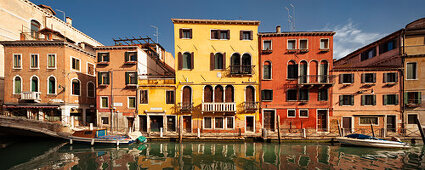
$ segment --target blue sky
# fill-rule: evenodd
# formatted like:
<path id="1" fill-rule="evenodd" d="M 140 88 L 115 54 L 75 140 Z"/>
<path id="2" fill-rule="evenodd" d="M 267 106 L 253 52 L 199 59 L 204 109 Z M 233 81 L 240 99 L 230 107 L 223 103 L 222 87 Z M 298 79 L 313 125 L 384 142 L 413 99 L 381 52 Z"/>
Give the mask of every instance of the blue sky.
<path id="1" fill-rule="evenodd" d="M 339 58 L 360 47 L 376 40 L 385 35 L 398 30 L 414 20 L 425 17 L 425 0 L 419 0 L 237 0 L 156 0 L 152 1 L 140 0 L 123 0 L 119 1 L 105 0 L 75 0 L 69 1 L 59 0 L 55 1 L 47 0 L 30 0 L 37 4 L 45 4 L 50 6 L 54 9 L 65 11 L 66 15 L 73 19 L 73 26 L 106 45 L 113 45 L 112 38 L 139 36 L 149 36 L 153 38 L 154 29 L 150 25 L 159 26 L 159 43 L 168 51 L 174 52 L 173 25 L 170 18 L 224 19 L 234 19 L 257 20 L 261 21 L 259 32 L 269 32 L 274 31 L 276 25 L 282 25 L 285 32 L 289 31 L 288 16 L 284 6 L 295 5 L 295 31 L 309 31 L 328 30 L 337 32 L 334 38 L 334 58 Z M 58 18 L 63 18 L 63 14 L 57 11 Z"/>

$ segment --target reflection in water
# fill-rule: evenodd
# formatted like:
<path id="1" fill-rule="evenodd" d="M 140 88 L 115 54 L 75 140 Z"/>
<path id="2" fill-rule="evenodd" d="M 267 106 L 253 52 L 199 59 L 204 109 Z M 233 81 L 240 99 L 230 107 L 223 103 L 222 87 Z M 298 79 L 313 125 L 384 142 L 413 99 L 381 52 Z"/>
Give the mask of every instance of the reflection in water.
<path id="1" fill-rule="evenodd" d="M 0 149 L 0 160 L 7 161 L 10 156 L 2 154 L 6 153 L 13 154 L 11 158 L 18 158 L 23 155 L 29 154 L 33 157 L 23 160 L 12 160 L 13 165 L 8 164 L 4 165 L 0 169 L 6 169 L 10 168 L 15 169 L 68 169 L 72 168 L 81 169 L 199 169 L 303 169 L 383 169 L 387 168 L 396 169 L 424 169 L 424 150 L 420 147 L 416 147 L 406 150 L 388 150 L 367 148 L 331 146 L 326 144 L 287 144 L 251 143 L 176 143 L 154 142 L 140 145 L 120 146 L 120 148 L 101 146 L 90 147 L 86 145 L 65 145 L 59 142 L 50 145 L 51 147 L 42 151 L 35 149 L 34 154 L 30 148 L 24 152 L 19 152 L 19 144 L 9 148 Z M 25 145 L 33 145 L 32 148 L 42 148 L 40 143 L 25 143 Z"/>

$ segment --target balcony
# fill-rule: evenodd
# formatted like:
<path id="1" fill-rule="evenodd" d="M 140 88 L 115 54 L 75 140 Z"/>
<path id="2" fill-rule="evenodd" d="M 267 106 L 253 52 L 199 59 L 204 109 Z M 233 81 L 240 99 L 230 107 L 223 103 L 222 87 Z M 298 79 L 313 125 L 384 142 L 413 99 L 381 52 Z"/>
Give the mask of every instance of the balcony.
<path id="1" fill-rule="evenodd" d="M 254 111 L 258 110 L 258 103 L 260 102 L 244 102 L 244 106 L 245 112 L 256 112 Z"/>
<path id="2" fill-rule="evenodd" d="M 40 96 L 40 92 L 22 92 L 21 95 L 20 100 L 27 101 L 33 101 L 39 103 L 41 100 Z"/>
<path id="3" fill-rule="evenodd" d="M 231 65 L 230 68 L 230 74 L 233 75 L 252 75 L 253 71 L 253 68 L 256 66 L 254 65 Z"/>
<path id="4" fill-rule="evenodd" d="M 191 112 L 193 109 L 193 103 L 179 103 L 179 107 L 181 112 Z"/>
<path id="5" fill-rule="evenodd" d="M 236 103 L 233 103 L 227 102 L 225 103 L 202 103 L 202 111 L 205 112 L 236 112 Z"/>
<path id="6" fill-rule="evenodd" d="M 335 76 L 331 75 L 305 75 L 303 76 L 299 76 L 298 79 L 298 84 L 302 86 L 312 86 L 316 85 L 321 86 L 328 85 L 332 86 L 334 84 Z"/>
<path id="7" fill-rule="evenodd" d="M 263 49 L 265 50 L 261 50 L 262 54 L 271 54 L 272 52 L 272 50 L 268 49 Z"/>

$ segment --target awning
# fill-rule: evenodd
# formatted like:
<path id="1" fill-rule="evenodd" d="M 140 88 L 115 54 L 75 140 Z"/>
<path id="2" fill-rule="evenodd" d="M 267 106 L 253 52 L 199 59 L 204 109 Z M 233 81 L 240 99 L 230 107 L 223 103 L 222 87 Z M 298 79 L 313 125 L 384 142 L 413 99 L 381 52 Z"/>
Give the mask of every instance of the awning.
<path id="1" fill-rule="evenodd" d="M 44 108 L 51 109 L 57 109 L 60 107 L 58 106 L 41 106 L 27 105 L 29 106 L 23 105 L 18 105 L 20 106 L 12 105 L 3 105 L 3 108 L 27 108 L 42 109 L 46 109 Z"/>

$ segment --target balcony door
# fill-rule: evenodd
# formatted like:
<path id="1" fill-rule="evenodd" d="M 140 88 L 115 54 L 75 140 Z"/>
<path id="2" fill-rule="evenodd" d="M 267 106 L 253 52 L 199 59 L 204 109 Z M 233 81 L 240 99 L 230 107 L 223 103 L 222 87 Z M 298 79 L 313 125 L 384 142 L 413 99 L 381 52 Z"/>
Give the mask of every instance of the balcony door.
<path id="1" fill-rule="evenodd" d="M 217 103 L 222 103 L 223 101 L 223 96 L 224 98 L 223 94 L 224 90 L 223 92 L 223 87 L 221 85 L 217 85 L 215 88 L 214 93 L 214 102 Z"/>
<path id="2" fill-rule="evenodd" d="M 234 74 L 239 74 L 240 72 L 240 64 L 241 66 L 240 55 L 236 53 L 232 55 L 231 58 L 231 73 Z"/>
<path id="3" fill-rule="evenodd" d="M 300 83 L 307 83 L 307 62 L 305 61 L 301 61 L 300 64 L 300 71 L 299 69 L 300 76 L 299 74 L 300 80 L 299 78 Z"/>
<path id="4" fill-rule="evenodd" d="M 234 102 L 234 90 L 233 86 L 229 85 L 227 87 L 226 85 L 225 94 L 225 102 Z"/>
<path id="5" fill-rule="evenodd" d="M 320 76 L 318 77 L 320 77 L 319 81 L 322 83 L 327 83 L 328 81 L 327 74 L 328 76 L 328 62 L 326 61 L 321 61 L 320 66 L 320 72 L 319 70 Z"/>
<path id="6" fill-rule="evenodd" d="M 213 88 L 209 85 L 208 85 L 204 87 L 204 102 L 207 103 L 211 103 L 213 100 Z"/>
<path id="7" fill-rule="evenodd" d="M 243 54 L 242 59 L 242 73 L 247 74 L 251 74 L 251 56 L 248 54 Z"/>
<path id="8" fill-rule="evenodd" d="M 248 86 L 247 88 L 246 86 L 246 102 L 249 103 L 254 103 L 255 101 L 255 92 L 253 87 L 252 86 Z"/>
<path id="9" fill-rule="evenodd" d="M 191 88 L 189 86 L 185 86 L 183 89 L 182 104 L 183 107 L 187 107 L 191 105 L 191 97 L 192 99 Z"/>

